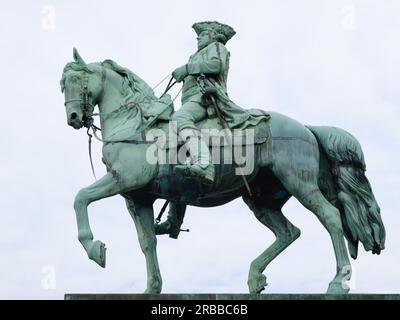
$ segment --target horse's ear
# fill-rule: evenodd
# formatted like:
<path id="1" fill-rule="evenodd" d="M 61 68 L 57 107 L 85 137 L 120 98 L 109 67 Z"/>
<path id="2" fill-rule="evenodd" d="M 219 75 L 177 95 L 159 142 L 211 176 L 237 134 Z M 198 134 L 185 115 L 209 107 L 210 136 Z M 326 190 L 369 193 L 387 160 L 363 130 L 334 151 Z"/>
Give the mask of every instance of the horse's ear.
<path id="1" fill-rule="evenodd" d="M 78 51 L 74 46 L 73 51 L 73 57 L 75 61 L 76 62 L 82 65 L 86 65 L 86 64 L 78 52 Z"/>

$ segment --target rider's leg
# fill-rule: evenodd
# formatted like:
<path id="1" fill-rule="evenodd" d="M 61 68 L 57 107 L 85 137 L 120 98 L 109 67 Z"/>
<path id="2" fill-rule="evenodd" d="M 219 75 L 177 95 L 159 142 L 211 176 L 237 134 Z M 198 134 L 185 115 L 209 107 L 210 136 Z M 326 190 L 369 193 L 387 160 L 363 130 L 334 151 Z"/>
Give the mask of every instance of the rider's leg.
<path id="1" fill-rule="evenodd" d="M 179 203 L 172 202 L 169 204 L 169 208 L 167 220 L 164 222 L 159 224 L 155 224 L 155 231 L 156 235 L 167 234 L 173 239 L 177 239 L 180 232 L 180 228 L 183 222 L 184 217 L 186 209 L 186 205 Z"/>
<path id="2" fill-rule="evenodd" d="M 203 179 L 207 182 L 212 182 L 214 178 L 214 167 L 211 162 L 211 156 L 207 145 L 201 136 L 200 131 L 196 128 L 195 123 L 205 118 L 207 113 L 205 108 L 197 101 L 188 101 L 175 113 L 172 120 L 176 121 L 177 131 L 182 139 L 186 141 L 186 144 L 193 162 L 190 166 L 184 165 L 177 165 L 175 169 L 176 173 L 188 176 L 196 176 Z"/>
<path id="3" fill-rule="evenodd" d="M 191 159 L 191 165 L 182 164 L 184 165 L 177 165 L 175 168 L 175 173 L 185 176 L 189 176 L 196 177 L 201 179 L 207 183 L 212 183 L 214 179 L 214 167 L 211 161 L 211 157 L 210 152 L 208 146 L 202 138 L 199 130 L 195 130 L 191 128 L 186 128 L 181 130 L 179 134 L 186 142 L 186 146 L 189 151 Z"/>
<path id="4" fill-rule="evenodd" d="M 190 169 L 199 171 L 201 176 L 207 176 L 208 181 L 212 181 L 214 177 L 214 168 L 210 160 L 210 155 L 208 147 L 201 138 L 199 130 L 196 128 L 195 123 L 205 118 L 207 114 L 205 108 L 200 103 L 201 97 L 194 97 L 189 101 L 184 103 L 180 109 L 175 113 L 172 119 L 176 125 L 175 129 L 182 139 L 186 140 L 188 137 L 187 145 L 193 161 L 193 165 L 190 166 Z M 169 206 L 168 218 L 165 222 L 155 225 L 155 232 L 157 235 L 164 234 L 169 234 L 170 237 L 175 239 L 178 237 L 185 213 L 186 205 L 178 203 L 173 203 L 171 202 Z M 178 166 L 178 173 L 183 173 L 185 174 L 188 167 L 184 165 L 182 166 Z"/>

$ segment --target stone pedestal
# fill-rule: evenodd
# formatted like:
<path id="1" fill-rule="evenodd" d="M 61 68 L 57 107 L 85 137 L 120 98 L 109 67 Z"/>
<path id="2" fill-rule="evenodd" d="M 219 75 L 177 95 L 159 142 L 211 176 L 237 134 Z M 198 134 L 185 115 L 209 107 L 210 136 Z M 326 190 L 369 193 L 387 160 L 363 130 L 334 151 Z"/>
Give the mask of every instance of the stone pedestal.
<path id="1" fill-rule="evenodd" d="M 207 300 L 211 301 L 236 300 L 400 300 L 400 294 L 349 294 L 345 295 L 327 294 L 260 294 L 256 295 L 250 294 L 76 294 L 72 293 L 70 294 L 65 294 L 65 300 L 147 300 L 162 300 L 166 301 L 171 300 Z"/>

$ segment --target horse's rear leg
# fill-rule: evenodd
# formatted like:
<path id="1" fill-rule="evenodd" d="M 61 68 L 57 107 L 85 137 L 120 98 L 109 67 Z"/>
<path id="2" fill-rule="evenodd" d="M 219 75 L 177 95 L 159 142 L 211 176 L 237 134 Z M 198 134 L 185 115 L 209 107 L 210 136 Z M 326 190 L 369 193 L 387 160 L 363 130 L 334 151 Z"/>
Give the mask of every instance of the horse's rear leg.
<path id="1" fill-rule="evenodd" d="M 339 210 L 330 203 L 322 194 L 318 189 L 316 189 L 308 194 L 301 196 L 297 196 L 298 200 L 307 208 L 315 214 L 329 233 L 333 244 L 337 265 L 337 271 L 336 275 L 329 285 L 327 293 L 331 293 L 340 294 L 349 292 L 349 288 L 346 283 L 346 281 L 350 280 L 351 272 L 351 267 L 346 246 L 345 245 L 341 219 Z"/>
<path id="2" fill-rule="evenodd" d="M 89 204 L 95 201 L 118 194 L 121 191 L 119 186 L 110 173 L 109 173 L 88 187 L 81 189 L 75 197 L 74 206 L 76 214 L 78 230 L 78 238 L 87 253 L 89 258 L 104 268 L 106 261 L 106 249 L 104 244 L 100 241 L 93 241 L 93 235 L 90 226 L 88 216 L 87 208 Z"/>
<path id="3" fill-rule="evenodd" d="M 345 245 L 340 213 L 322 194 L 318 186 L 319 168 L 319 151 L 317 141 L 312 142 L 309 137 L 309 143 L 302 140 L 294 140 L 290 144 L 288 141 L 275 143 L 274 150 L 276 160 L 272 168 L 275 176 L 282 184 L 288 193 L 297 198 L 304 206 L 315 214 L 329 233 L 333 244 L 336 259 L 337 271 L 335 278 L 331 282 L 328 289 L 328 293 L 348 293 L 348 288 L 344 282 L 350 278 L 351 269 L 347 249 Z M 308 136 L 309 132 L 304 131 L 304 137 Z"/>
<path id="4" fill-rule="evenodd" d="M 266 278 L 262 273 L 271 261 L 277 257 L 281 252 L 300 236 L 300 230 L 288 221 L 286 217 L 282 214 L 281 209 L 287 199 L 278 201 L 279 200 L 243 197 L 245 202 L 254 213 L 257 219 L 271 230 L 275 234 L 276 238 L 275 242 L 270 246 L 259 256 L 251 263 L 248 280 L 248 284 L 250 293 L 258 293 L 265 289 L 266 284 Z"/>
<path id="5" fill-rule="evenodd" d="M 319 189 L 315 179 L 304 179 L 301 174 L 297 176 L 291 174 L 288 171 L 281 179 L 282 182 L 287 191 L 295 197 L 308 209 L 314 213 L 329 233 L 331 238 L 334 249 L 336 259 L 337 271 L 336 275 L 329 285 L 328 289 L 328 293 L 348 293 L 349 289 L 345 282 L 350 279 L 351 273 L 351 267 L 346 246 L 345 247 L 344 237 L 340 214 L 339 210 L 335 207 L 324 197 Z M 314 173 L 312 177 L 317 176 Z"/>
<path id="6" fill-rule="evenodd" d="M 326 229 L 330 235 L 334 249 L 336 261 L 337 272 L 334 278 L 330 283 L 328 289 L 328 293 L 348 293 L 349 289 L 345 282 L 350 279 L 351 273 L 351 268 L 347 250 L 345 245 L 340 213 L 338 209 L 331 204 L 323 195 L 319 189 L 314 177 L 318 175 L 314 174 L 310 176 L 314 179 L 304 179 L 301 174 L 296 176 L 287 172 L 285 176 L 282 176 L 281 181 L 288 192 L 298 199 L 301 204 L 314 213 Z"/>
<path id="7" fill-rule="evenodd" d="M 145 293 L 152 294 L 157 294 L 161 292 L 162 282 L 157 256 L 156 248 L 157 240 L 155 235 L 154 216 L 153 208 L 152 204 L 144 204 L 127 199 L 126 201 L 127 207 L 135 223 L 136 228 L 140 245 L 146 259 L 147 275 L 147 288 Z"/>

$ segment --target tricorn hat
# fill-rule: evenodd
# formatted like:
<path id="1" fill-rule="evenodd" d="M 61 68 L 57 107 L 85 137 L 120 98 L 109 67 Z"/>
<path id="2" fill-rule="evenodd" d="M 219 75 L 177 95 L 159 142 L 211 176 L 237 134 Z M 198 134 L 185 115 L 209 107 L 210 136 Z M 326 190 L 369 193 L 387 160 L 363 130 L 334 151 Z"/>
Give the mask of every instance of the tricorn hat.
<path id="1" fill-rule="evenodd" d="M 194 24 L 192 27 L 195 31 L 197 35 L 201 34 L 204 31 L 208 30 L 215 33 L 218 36 L 219 40 L 225 44 L 228 41 L 236 34 L 235 30 L 231 27 L 225 24 L 215 21 L 205 21 L 203 22 L 199 22 Z"/>

